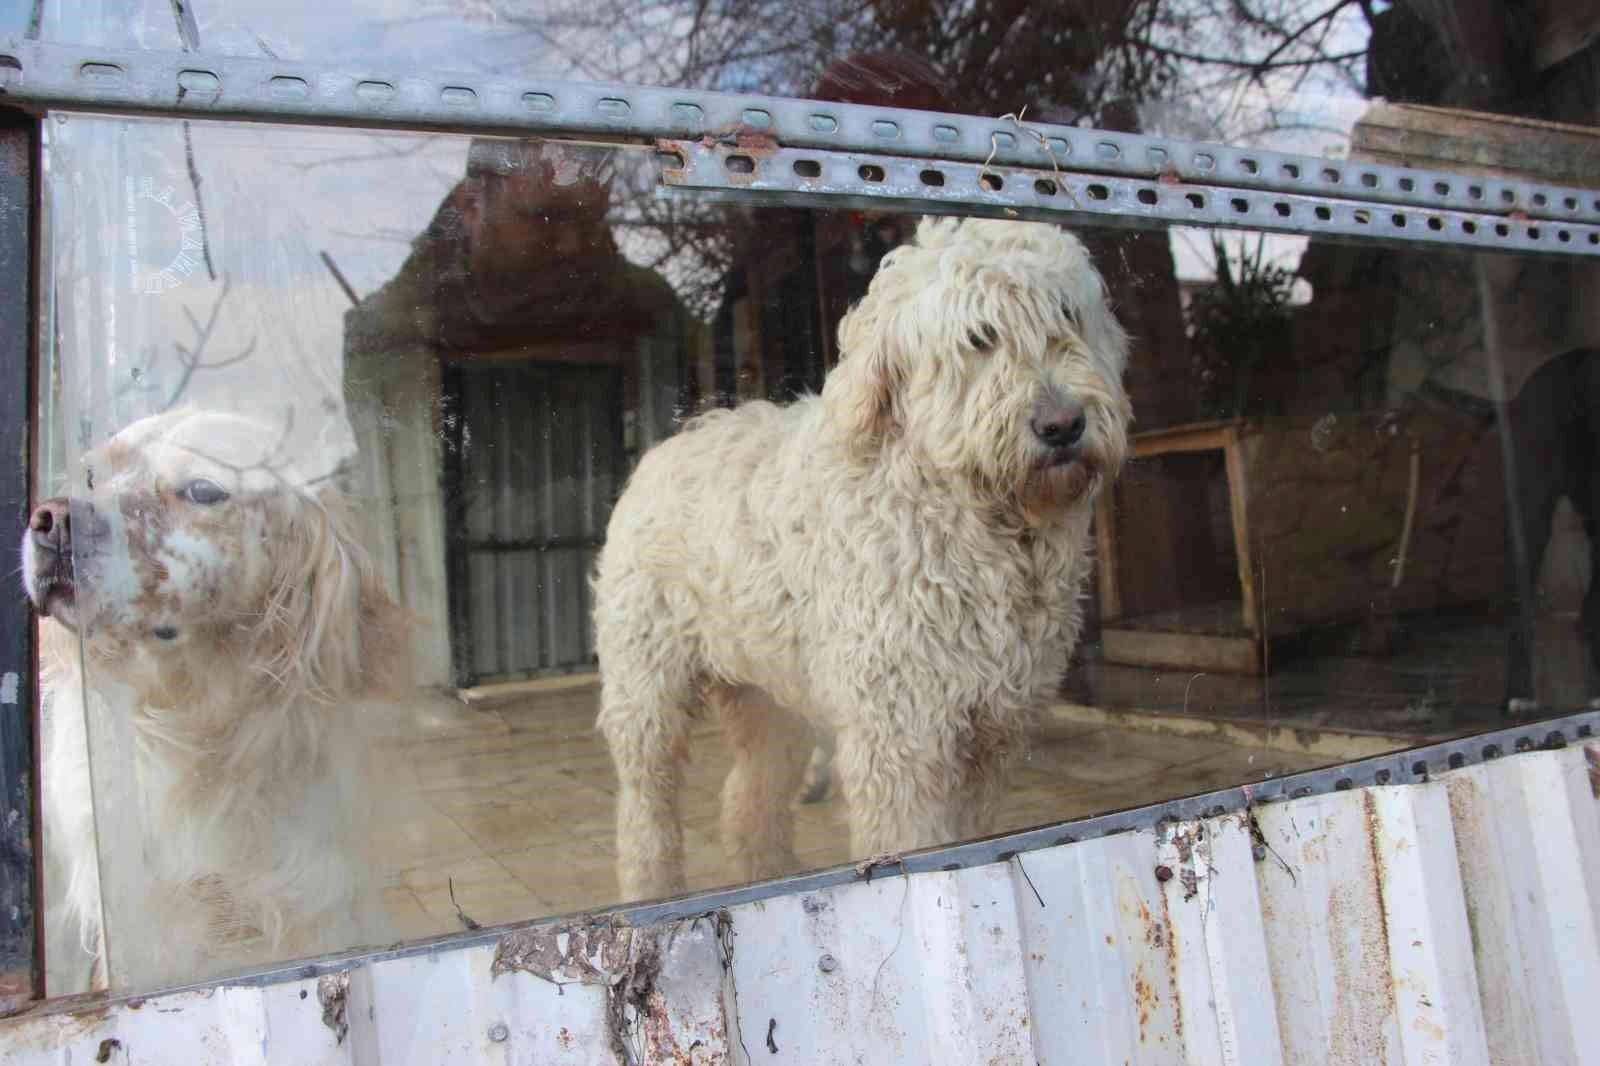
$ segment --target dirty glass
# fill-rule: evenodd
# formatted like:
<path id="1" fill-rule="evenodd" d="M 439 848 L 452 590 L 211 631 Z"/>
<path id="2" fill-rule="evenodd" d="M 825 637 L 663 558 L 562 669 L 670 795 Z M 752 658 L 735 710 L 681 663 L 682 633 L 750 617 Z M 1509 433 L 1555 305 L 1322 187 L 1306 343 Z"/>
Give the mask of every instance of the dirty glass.
<path id="1" fill-rule="evenodd" d="M 1274 776 L 1582 705 L 1595 691 L 1585 605 L 1600 273 L 1590 260 L 1191 228 L 1124 230 L 1072 219 L 1129 339 L 1130 439 L 1122 475 L 1076 505 L 1092 526 L 1082 636 L 992 792 L 992 819 L 951 819 L 937 839 L 851 835 L 850 799 L 912 778 L 874 772 L 849 706 L 796 708 L 824 729 L 802 727 L 750 691 L 693 679 L 669 745 L 688 770 L 664 791 L 630 744 L 647 730 L 598 729 L 603 630 L 593 576 L 622 492 L 644 457 L 704 411 L 814 395 L 877 335 L 839 331 L 893 250 L 918 239 L 914 213 L 663 196 L 657 155 L 641 146 L 52 115 L 46 122 L 45 350 L 34 540 L 57 547 L 70 529 L 77 569 L 28 574 L 44 610 L 49 991 L 152 988 L 282 960 L 699 889 L 1122 808 Z M 446 12 L 356 8 L 198 11 L 202 47 L 324 61 L 338 57 L 795 93 L 1174 133 L 1350 158 L 1571 184 L 1593 180 L 1595 92 L 1555 44 L 1533 58 L 1480 55 L 1406 5 L 1285 3 L 1064 4 L 983 51 L 986 6 L 881 5 L 762 19 L 763 5 L 714 6 L 685 34 L 677 5 L 549 7 L 543 20 L 493 4 Z M 655 598 L 622 582 L 614 597 L 615 658 L 668 678 L 671 626 L 702 611 L 749 638 L 782 631 L 779 609 L 733 615 L 731 587 Z M 777 508 L 821 452 L 733 492 L 694 486 L 752 459 L 674 450 L 639 481 L 667 524 L 748 493 L 751 509 Z M 169 6 L 44 8 L 44 37 L 178 47 Z M 860 551 L 807 537 L 804 513 L 772 544 L 819 543 L 793 580 L 814 595 Z M 644 797 L 682 819 L 682 877 L 659 876 L 663 835 L 616 823 Z M 957 777 L 995 738 L 963 703 L 944 768 Z M 738 522 L 692 530 L 713 561 L 761 572 L 770 555 L 739 556 Z M 755 746 L 787 760 L 788 774 L 728 780 L 733 751 Z M 720 797 L 763 792 L 794 819 L 723 817 Z M 790 854 L 781 868 L 725 847 L 752 828 Z M 981 329 L 955 339 L 964 360 L 1011 350 Z M 838 626 L 876 592 L 869 581 L 839 590 Z M 937 573 L 880 601 L 917 610 Z M 957 633 L 999 632 L 1004 616 L 950 619 Z M 1444 33 L 1453 65 L 1415 60 Z M 1536 84 L 1504 73 L 1515 63 L 1544 64 Z M 838 659 L 839 673 L 877 668 L 867 655 Z M 1259 7 L 1271 17 L 1248 29 L 1228 21 Z"/>

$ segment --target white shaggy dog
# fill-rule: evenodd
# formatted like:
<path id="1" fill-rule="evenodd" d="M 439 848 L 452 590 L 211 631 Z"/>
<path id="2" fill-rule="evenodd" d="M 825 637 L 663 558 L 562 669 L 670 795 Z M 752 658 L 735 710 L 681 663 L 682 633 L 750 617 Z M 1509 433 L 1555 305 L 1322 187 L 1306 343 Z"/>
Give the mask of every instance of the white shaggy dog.
<path id="1" fill-rule="evenodd" d="M 46 706 L 44 770 L 47 932 L 54 992 L 76 992 L 89 965 L 121 988 L 192 979 L 239 965 L 370 942 L 383 933 L 365 871 L 365 718 L 357 701 L 384 686 L 399 662 L 406 622 L 359 544 L 341 496 L 330 486 L 318 489 L 271 455 L 282 434 L 238 415 L 180 411 L 135 422 L 87 457 L 85 493 L 46 501 L 35 510 L 21 546 L 25 589 L 40 614 Z M 85 720 L 99 740 L 92 774 Z"/>
<path id="2" fill-rule="evenodd" d="M 1093 494 L 1122 464 L 1131 412 L 1122 382 L 1128 344 L 1083 246 L 1054 226 L 1021 222 L 931 220 L 885 260 L 867 295 L 840 323 L 841 360 L 818 396 L 781 408 L 764 402 L 708 414 L 645 455 L 614 512 L 595 580 L 595 614 L 603 689 L 599 721 L 618 771 L 617 843 L 622 894 L 628 899 L 678 892 L 685 884 L 678 795 L 691 718 L 703 704 L 717 711 L 734 757 L 723 791 L 722 835 L 740 878 L 775 876 L 794 867 L 790 813 L 817 728 L 835 734 L 855 857 L 892 853 L 971 837 L 984 829 L 1006 759 L 1017 750 L 1030 716 L 1059 682 L 1080 629 Z"/>

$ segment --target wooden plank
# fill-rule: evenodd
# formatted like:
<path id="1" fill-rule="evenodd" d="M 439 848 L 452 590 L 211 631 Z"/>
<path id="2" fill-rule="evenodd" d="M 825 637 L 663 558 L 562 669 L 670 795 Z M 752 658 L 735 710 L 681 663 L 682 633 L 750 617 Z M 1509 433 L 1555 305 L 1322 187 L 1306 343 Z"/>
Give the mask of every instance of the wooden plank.
<path id="1" fill-rule="evenodd" d="M 1138 630 L 1119 627 L 1104 627 L 1102 631 L 1102 653 L 1106 661 L 1133 666 L 1177 668 L 1223 673 L 1259 675 L 1261 660 L 1257 641 L 1251 637 L 1232 637 Z"/>
<path id="2" fill-rule="evenodd" d="M 1500 177 L 1515 177 L 1594 187 L 1600 174 L 1600 129 L 1581 125 L 1423 105 L 1378 103 L 1369 107 L 1352 129 L 1351 158 L 1383 164 L 1438 169 Z"/>
<path id="3" fill-rule="evenodd" d="M 1122 611 L 1118 570 L 1119 566 L 1114 511 L 1116 485 L 1105 487 L 1096 501 L 1095 531 L 1097 550 L 1099 599 L 1102 622 L 1111 621 L 1121 616 Z"/>
<path id="4" fill-rule="evenodd" d="M 1237 440 L 1240 433 L 1240 424 L 1231 421 L 1193 424 L 1135 435 L 1130 442 L 1130 454 L 1132 458 L 1148 458 L 1153 456 L 1223 449 L 1232 441 Z"/>
<path id="5" fill-rule="evenodd" d="M 1113 620 L 1131 612 L 1142 615 L 1212 600 L 1231 593 L 1205 580 L 1209 559 L 1217 552 L 1208 523 L 1195 524 L 1196 516 L 1207 515 L 1207 480 L 1184 466 L 1161 461 L 1170 457 L 1193 456 L 1236 449 L 1244 429 L 1240 422 L 1229 420 L 1184 425 L 1138 435 L 1131 440 L 1130 451 L 1138 465 L 1127 468 L 1115 490 L 1117 497 L 1103 503 L 1096 534 L 1102 557 L 1102 620 Z M 1240 514 L 1238 501 L 1229 501 L 1236 524 Z M 1232 576 L 1221 579 L 1231 584 Z"/>
<path id="6" fill-rule="evenodd" d="M 1248 638 L 1254 636 L 1240 624 L 1238 602 L 1229 600 L 1182 606 L 1172 609 L 1126 616 L 1117 622 L 1117 628 L 1145 632 L 1178 633 L 1194 635 L 1236 638 Z"/>
<path id="7" fill-rule="evenodd" d="M 1241 593 L 1241 620 L 1246 629 L 1257 637 L 1266 632 L 1266 628 L 1258 607 L 1248 514 L 1248 491 L 1246 470 L 1238 439 L 1236 435 L 1224 450 L 1231 519 Z"/>

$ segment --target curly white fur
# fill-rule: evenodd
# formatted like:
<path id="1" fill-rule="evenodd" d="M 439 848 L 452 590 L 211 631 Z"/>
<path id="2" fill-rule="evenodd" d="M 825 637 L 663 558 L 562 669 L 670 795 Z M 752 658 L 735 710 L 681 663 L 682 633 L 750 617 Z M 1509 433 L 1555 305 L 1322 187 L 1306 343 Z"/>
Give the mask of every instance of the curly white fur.
<path id="1" fill-rule="evenodd" d="M 22 543 L 23 571 L 29 595 L 40 611 L 46 712 L 44 774 L 47 932 L 53 993 L 80 990 L 84 964 L 95 963 L 94 983 L 128 987 L 192 979 L 241 965 L 371 942 L 385 933 L 365 861 L 367 720 L 362 701 L 387 685 L 404 639 L 404 621 L 355 536 L 345 502 L 331 486 L 317 490 L 271 455 L 278 433 L 239 416 L 185 410 L 135 422 L 87 457 L 88 492 L 41 504 Z"/>
<path id="2" fill-rule="evenodd" d="M 593 588 L 603 696 L 599 722 L 619 773 L 617 832 L 621 888 L 626 899 L 670 893 L 685 887 L 678 796 L 691 716 L 704 704 L 718 712 L 734 758 L 723 792 L 722 837 L 739 877 L 770 877 L 794 868 L 790 813 L 816 729 L 835 733 L 855 856 L 903 851 L 969 837 L 984 829 L 1005 761 L 1016 751 L 1030 715 L 1060 680 L 1080 628 L 1093 494 L 1121 467 L 1131 413 L 1122 382 L 1128 340 L 1110 311 L 1103 283 L 1078 240 L 1051 225 L 933 219 L 886 259 L 864 300 L 840 323 L 841 360 L 820 395 L 782 408 L 762 402 L 707 415 L 645 455 L 613 514 Z M 1067 447 L 1047 446 L 1037 428 L 1041 410 L 1083 413 L 1082 437 Z"/>

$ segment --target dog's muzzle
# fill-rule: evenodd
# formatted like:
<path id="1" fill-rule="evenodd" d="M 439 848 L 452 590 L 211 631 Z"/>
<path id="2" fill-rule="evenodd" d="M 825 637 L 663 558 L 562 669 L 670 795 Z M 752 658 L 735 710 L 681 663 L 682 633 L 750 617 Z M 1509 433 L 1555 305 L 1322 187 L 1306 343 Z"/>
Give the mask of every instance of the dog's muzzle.
<path id="1" fill-rule="evenodd" d="M 1044 465 L 1053 467 L 1069 464 L 1083 457 L 1082 442 L 1088 427 L 1087 414 L 1082 404 L 1072 401 L 1050 400 L 1036 403 L 1030 415 L 1029 429 L 1044 453 Z"/>
<path id="2" fill-rule="evenodd" d="M 74 629 L 87 606 L 84 600 L 85 570 L 90 560 L 102 554 L 113 529 L 106 516 L 87 500 L 57 497 L 43 501 L 32 513 L 23 540 L 24 585 L 29 598 L 40 615 L 52 617 Z"/>
<path id="3" fill-rule="evenodd" d="M 26 587 L 33 604 L 41 615 L 46 616 L 64 606 L 70 609 L 77 599 L 74 577 L 71 505 L 66 498 L 53 498 L 43 502 L 31 513 L 28 529 L 25 534 L 24 557 L 28 569 Z"/>

